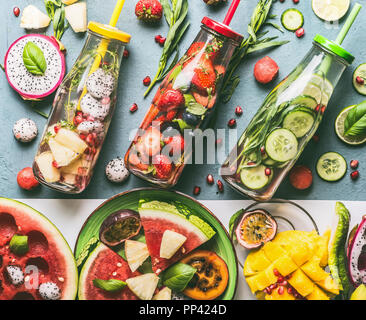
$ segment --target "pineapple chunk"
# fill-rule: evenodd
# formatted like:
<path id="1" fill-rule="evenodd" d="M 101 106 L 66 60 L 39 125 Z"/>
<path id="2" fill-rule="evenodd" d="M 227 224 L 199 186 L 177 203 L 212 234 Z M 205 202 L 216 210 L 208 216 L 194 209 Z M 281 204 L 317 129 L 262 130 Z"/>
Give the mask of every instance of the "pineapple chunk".
<path id="1" fill-rule="evenodd" d="M 265 270 L 271 263 L 271 262 L 265 255 L 263 251 L 264 250 L 258 249 L 260 250 L 250 252 L 246 259 L 244 267 L 244 274 L 246 274 L 250 270 L 253 272 L 257 272 Z"/>
<path id="2" fill-rule="evenodd" d="M 69 174 L 67 173 L 62 175 L 63 179 L 63 182 L 67 184 L 74 185 L 76 181 L 76 175 L 72 174 Z"/>
<path id="3" fill-rule="evenodd" d="M 61 172 L 63 173 L 77 175 L 79 174 L 79 168 L 87 167 L 86 166 L 85 161 L 79 158 L 67 166 L 61 168 Z"/>
<path id="4" fill-rule="evenodd" d="M 56 168 L 53 165 L 54 158 L 51 152 L 47 151 L 42 153 L 37 156 L 36 155 L 35 161 L 45 181 L 49 183 L 53 183 L 59 181 L 60 179 L 60 171 Z"/>
<path id="5" fill-rule="evenodd" d="M 82 140 L 76 132 L 63 128 L 61 128 L 58 132 L 54 139 L 60 144 L 72 150 L 77 153 L 82 154 L 85 150 L 87 148 L 87 144 Z"/>
<path id="6" fill-rule="evenodd" d="M 291 285 L 301 296 L 305 297 L 312 293 L 313 290 L 315 285 L 314 284 L 300 269 L 298 269 L 290 276 L 292 277 L 288 280 Z"/>
<path id="7" fill-rule="evenodd" d="M 65 16 L 68 21 L 70 24 L 74 32 L 85 32 L 87 29 L 87 7 L 85 2 L 80 2 L 72 5 L 67 6 L 65 9 Z"/>
<path id="8" fill-rule="evenodd" d="M 320 262 L 318 258 L 312 258 L 311 260 L 306 263 L 302 266 L 301 267 L 302 270 L 313 282 L 320 281 L 324 280 L 330 275 L 320 267 L 319 262 Z"/>
<path id="9" fill-rule="evenodd" d="M 293 262 L 291 258 L 286 255 L 285 255 L 281 257 L 274 262 L 274 268 L 276 268 L 282 276 L 286 276 L 298 269 L 297 265 Z"/>
<path id="10" fill-rule="evenodd" d="M 325 279 L 321 281 L 315 283 L 328 292 L 337 295 L 339 294 L 339 288 L 336 282 L 332 279 L 330 275 L 327 275 L 329 276 Z"/>
<path id="11" fill-rule="evenodd" d="M 46 28 L 50 24 L 51 20 L 46 14 L 42 12 L 36 7 L 32 5 L 29 5 L 23 9 L 23 14 L 22 12 L 20 27 L 21 27 L 28 30 L 29 29 L 41 29 Z"/>
<path id="12" fill-rule="evenodd" d="M 127 261 L 132 272 L 135 272 L 143 263 L 149 256 L 149 253 L 146 244 L 138 241 L 129 240 L 125 240 L 125 253 Z"/>
<path id="13" fill-rule="evenodd" d="M 170 259 L 179 249 L 184 243 L 187 239 L 186 237 L 176 232 L 170 230 L 166 230 L 163 235 L 160 247 L 160 256 L 161 258 Z"/>
<path id="14" fill-rule="evenodd" d="M 159 277 L 156 274 L 152 273 L 147 273 L 133 278 L 127 279 L 126 282 L 128 287 L 136 296 L 142 300 L 151 300 L 156 289 L 159 281 Z"/>
<path id="15" fill-rule="evenodd" d="M 166 287 L 161 290 L 154 296 L 152 300 L 171 300 L 172 292 L 170 288 Z"/>
<path id="16" fill-rule="evenodd" d="M 70 5 L 78 1 L 79 0 L 60 0 L 66 5 Z"/>
<path id="17" fill-rule="evenodd" d="M 314 289 L 312 293 L 305 298 L 308 300 L 328 300 L 330 299 L 328 295 L 322 290 L 316 286 L 314 286 Z"/>
<path id="18" fill-rule="evenodd" d="M 53 138 L 50 138 L 48 144 L 50 148 L 56 162 L 59 167 L 62 167 L 67 166 L 77 158 L 80 154 L 75 152 L 59 143 Z"/>
<path id="19" fill-rule="evenodd" d="M 270 241 L 265 244 L 262 249 L 263 249 L 266 256 L 272 262 L 285 255 L 286 255 L 286 251 L 279 245 Z"/>

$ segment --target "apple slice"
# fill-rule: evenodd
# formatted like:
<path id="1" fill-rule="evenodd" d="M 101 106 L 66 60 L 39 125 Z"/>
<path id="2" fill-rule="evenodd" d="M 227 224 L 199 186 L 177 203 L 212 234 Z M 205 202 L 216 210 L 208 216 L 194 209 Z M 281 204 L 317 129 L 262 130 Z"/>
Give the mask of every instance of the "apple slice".
<path id="1" fill-rule="evenodd" d="M 59 181 L 60 179 L 60 171 L 56 168 L 53 165 L 54 158 L 51 152 L 47 151 L 42 153 L 37 156 L 36 155 L 35 161 L 45 181 L 49 183 L 53 183 Z"/>
<path id="2" fill-rule="evenodd" d="M 170 259 L 179 249 L 184 243 L 187 239 L 186 237 L 176 232 L 170 230 L 166 230 L 163 235 L 160 248 L 160 256 L 161 258 Z"/>
<path id="3" fill-rule="evenodd" d="M 87 148 L 87 144 L 81 139 L 77 133 L 68 129 L 62 128 L 58 131 L 58 132 L 54 139 L 60 144 L 74 151 L 74 152 L 82 154 L 85 150 Z"/>
<path id="4" fill-rule="evenodd" d="M 67 6 L 65 9 L 65 16 L 75 33 L 76 32 L 85 32 L 87 29 L 87 7 L 85 2 L 80 2 Z"/>
<path id="5" fill-rule="evenodd" d="M 172 294 L 171 288 L 165 287 L 156 294 L 152 299 L 153 300 L 171 300 Z"/>
<path id="6" fill-rule="evenodd" d="M 147 273 L 133 278 L 127 279 L 126 282 L 128 287 L 136 296 L 142 300 L 151 300 L 155 291 L 159 281 L 159 277 L 156 274 L 152 273 Z"/>
<path id="7" fill-rule="evenodd" d="M 127 261 L 132 272 L 135 272 L 143 263 L 149 256 L 149 253 L 146 244 L 138 241 L 129 240 L 125 240 L 125 253 Z"/>
<path id="8" fill-rule="evenodd" d="M 48 143 L 52 153 L 56 162 L 59 167 L 63 167 L 67 166 L 77 158 L 78 158 L 80 154 L 75 152 L 59 143 L 53 138 L 50 138 Z"/>

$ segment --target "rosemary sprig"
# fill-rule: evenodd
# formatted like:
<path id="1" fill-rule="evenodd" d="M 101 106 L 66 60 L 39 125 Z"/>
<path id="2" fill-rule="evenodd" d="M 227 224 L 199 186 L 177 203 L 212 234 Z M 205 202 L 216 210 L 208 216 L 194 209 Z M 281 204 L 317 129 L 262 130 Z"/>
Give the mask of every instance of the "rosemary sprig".
<path id="1" fill-rule="evenodd" d="M 280 46 L 290 42 L 288 41 L 277 41 L 277 37 L 271 37 L 263 38 L 269 31 L 259 33 L 263 26 L 271 26 L 282 32 L 283 32 L 281 27 L 269 20 L 275 18 L 275 15 L 270 15 L 269 13 L 273 3 L 273 0 L 260 0 L 254 10 L 247 30 L 249 35 L 246 39 L 245 38 L 236 50 L 229 64 L 224 80 L 222 90 L 222 100 L 225 102 L 229 102 L 233 94 L 240 81 L 240 77 L 234 74 L 238 67 L 248 54 L 261 50 Z"/>
<path id="2" fill-rule="evenodd" d="M 179 43 L 186 31 L 190 24 L 189 22 L 184 22 L 186 18 L 188 11 L 188 0 L 160 0 L 164 10 L 164 15 L 167 22 L 170 28 L 166 39 L 161 57 L 159 61 L 159 66 L 156 74 L 150 85 L 143 96 L 146 97 L 157 82 L 161 81 L 168 73 L 174 66 L 178 62 L 179 56 L 178 49 Z M 176 52 L 175 56 L 173 60 L 169 66 L 167 66 L 168 60 L 170 59 L 174 52 Z"/>

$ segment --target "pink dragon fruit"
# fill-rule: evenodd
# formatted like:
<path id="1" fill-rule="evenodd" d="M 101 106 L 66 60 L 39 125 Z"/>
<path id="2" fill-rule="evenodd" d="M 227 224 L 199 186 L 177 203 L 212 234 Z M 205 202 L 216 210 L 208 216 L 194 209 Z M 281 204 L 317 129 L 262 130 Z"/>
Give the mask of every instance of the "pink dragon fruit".
<path id="1" fill-rule="evenodd" d="M 18 39 L 11 45 L 6 54 L 4 65 L 7 79 L 11 87 L 21 95 L 24 100 L 40 100 L 52 94 L 58 87 L 61 83 L 65 74 L 65 60 L 64 55 L 60 50 L 59 44 L 51 37 L 38 34 L 28 34 Z M 39 47 L 42 51 L 46 61 L 46 69 L 43 75 L 36 75 L 29 72 L 26 67 L 23 60 L 23 52 L 25 47 L 28 42 L 32 42 Z"/>
<path id="2" fill-rule="evenodd" d="M 364 216 L 362 220 L 355 233 L 351 233 L 348 250 L 348 267 L 350 279 L 354 286 L 357 287 L 362 284 L 366 284 L 366 216 Z"/>

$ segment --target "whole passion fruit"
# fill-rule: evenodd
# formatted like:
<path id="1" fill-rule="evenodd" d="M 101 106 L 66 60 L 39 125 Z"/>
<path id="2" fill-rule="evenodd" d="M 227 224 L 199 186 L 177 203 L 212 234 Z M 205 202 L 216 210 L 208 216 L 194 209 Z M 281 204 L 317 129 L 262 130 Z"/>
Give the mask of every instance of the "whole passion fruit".
<path id="1" fill-rule="evenodd" d="M 258 209 L 246 212 L 243 216 L 241 220 L 236 229 L 236 234 L 237 240 L 239 244 L 248 249 L 252 249 L 257 248 L 261 246 L 265 243 L 271 241 L 275 237 L 277 230 L 277 224 L 274 218 L 266 211 L 262 209 Z"/>
<path id="2" fill-rule="evenodd" d="M 109 246 L 115 246 L 120 244 L 126 240 L 131 238 L 137 235 L 140 231 L 141 227 L 141 223 L 139 215 L 136 211 L 131 210 L 127 209 L 123 209 L 116 212 L 108 216 L 103 222 L 100 228 L 100 234 L 99 232 L 100 239 L 103 243 Z"/>

